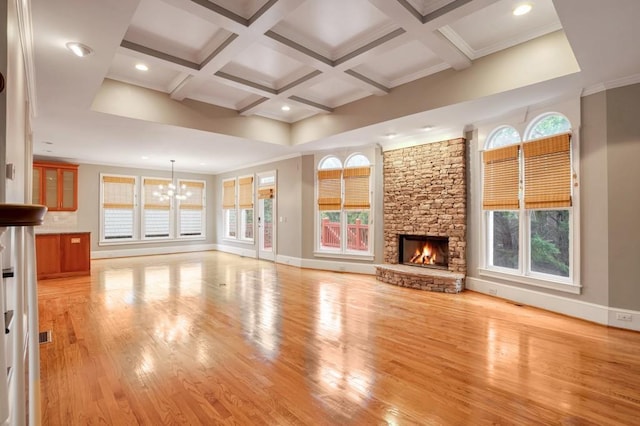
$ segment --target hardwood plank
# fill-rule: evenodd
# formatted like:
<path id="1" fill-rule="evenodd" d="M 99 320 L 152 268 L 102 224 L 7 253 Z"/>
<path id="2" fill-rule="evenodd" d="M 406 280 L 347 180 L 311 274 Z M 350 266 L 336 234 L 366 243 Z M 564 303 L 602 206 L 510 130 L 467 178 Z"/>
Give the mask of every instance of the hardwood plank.
<path id="1" fill-rule="evenodd" d="M 41 329 L 53 331 L 53 342 L 40 346 L 44 425 L 105 424 L 208 424 L 328 425 L 343 424 L 575 424 L 621 425 L 634 424 L 640 416 L 640 333 L 601 326 L 471 292 L 452 295 L 418 291 L 380 283 L 371 276 L 301 269 L 215 252 L 92 261 L 91 276 L 39 281 Z"/>

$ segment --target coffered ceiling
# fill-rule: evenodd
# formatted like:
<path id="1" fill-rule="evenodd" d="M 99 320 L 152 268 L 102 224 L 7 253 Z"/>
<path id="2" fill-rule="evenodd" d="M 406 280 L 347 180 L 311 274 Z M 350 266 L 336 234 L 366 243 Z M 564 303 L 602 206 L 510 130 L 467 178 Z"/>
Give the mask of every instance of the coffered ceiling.
<path id="1" fill-rule="evenodd" d="M 426 123 L 435 126 L 434 135 L 460 134 L 465 125 L 552 97 L 557 85 L 523 88 L 521 99 L 511 93 L 470 99 L 471 104 L 451 101 L 441 108 L 396 115 L 394 120 L 381 118 L 364 126 L 341 126 L 345 129 L 297 143 L 289 137 L 262 137 L 256 128 L 269 122 L 285 133 L 312 125 L 321 126 L 334 115 L 343 118 L 350 107 L 392 99 L 399 88 L 442 72 L 463 73 L 485 57 L 564 29 L 552 0 L 531 0 L 532 12 L 521 17 L 511 14 L 518 1 L 510 0 L 138 0 L 56 0 L 32 2 L 35 48 L 37 109 L 34 154 L 82 161 L 158 168 L 176 156 L 176 167 L 195 171 L 214 172 L 322 148 L 371 143 L 387 143 L 389 132 L 414 136 Z M 195 117 L 178 122 L 171 112 L 150 117 L 127 113 L 124 97 L 120 106 L 98 107 L 94 101 L 112 87 L 125 88 L 128 97 L 146 88 L 182 106 L 209 105 L 205 119 L 216 120 L 210 127 L 189 124 Z M 63 47 L 67 41 L 80 41 L 92 47 L 95 53 L 87 58 L 73 58 Z M 222 130 L 234 116 L 249 133 Z M 575 91 L 584 82 L 567 82 L 566 88 Z M 144 107 L 151 110 L 158 104 L 148 101 Z M 139 63 L 149 67 L 145 72 L 135 68 Z M 414 96 L 430 97 L 429 91 Z"/>

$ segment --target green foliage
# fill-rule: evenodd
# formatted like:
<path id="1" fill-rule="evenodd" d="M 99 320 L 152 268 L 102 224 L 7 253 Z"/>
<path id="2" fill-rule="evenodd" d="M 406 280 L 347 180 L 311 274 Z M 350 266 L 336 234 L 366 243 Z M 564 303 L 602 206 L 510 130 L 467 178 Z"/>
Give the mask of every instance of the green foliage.
<path id="1" fill-rule="evenodd" d="M 493 265 L 513 269 L 518 269 L 519 220 L 517 212 L 509 211 L 497 211 L 493 213 L 494 238 L 493 243 Z"/>
<path id="2" fill-rule="evenodd" d="M 530 139 L 534 139 L 538 138 L 552 135 L 557 134 L 564 133 L 570 130 L 570 124 L 564 116 L 556 114 L 552 114 L 547 116 L 537 123 L 531 132 Z"/>
<path id="3" fill-rule="evenodd" d="M 531 267 L 532 271 L 547 273 L 566 277 L 569 276 L 569 210 L 538 210 L 531 212 Z"/>

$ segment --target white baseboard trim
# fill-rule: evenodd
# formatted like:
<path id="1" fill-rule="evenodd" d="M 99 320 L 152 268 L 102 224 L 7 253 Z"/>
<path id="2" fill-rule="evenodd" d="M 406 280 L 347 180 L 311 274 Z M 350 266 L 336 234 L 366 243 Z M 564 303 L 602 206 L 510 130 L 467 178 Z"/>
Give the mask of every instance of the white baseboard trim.
<path id="1" fill-rule="evenodd" d="M 298 267 L 302 267 L 302 259 L 300 258 L 281 255 L 276 255 L 275 262 L 277 263 L 294 266 Z"/>
<path id="2" fill-rule="evenodd" d="M 465 282 L 465 288 L 474 291 L 547 310 L 601 324 L 638 331 L 640 331 L 640 311 L 633 311 L 615 308 L 541 292 L 512 286 L 472 277 L 466 277 Z M 618 314 L 630 315 L 630 321 L 620 320 Z"/>
<path id="3" fill-rule="evenodd" d="M 149 255 L 170 254 L 202 251 L 215 250 L 215 244 L 194 244 L 192 245 L 183 245 L 151 248 L 145 247 L 140 248 L 108 250 L 92 251 L 90 255 L 91 259 L 99 259 L 120 257 L 139 256 Z"/>
<path id="4" fill-rule="evenodd" d="M 234 254 L 244 257 L 255 258 L 257 257 L 255 249 L 248 249 L 240 247 L 232 246 L 221 244 L 213 244 L 214 248 L 219 251 L 227 253 Z"/>
<path id="5" fill-rule="evenodd" d="M 313 259 L 305 259 L 280 255 L 276 255 L 276 263 L 278 263 L 305 268 L 341 272 L 357 273 L 375 275 L 375 264 L 368 264 L 349 262 L 342 262 Z"/>

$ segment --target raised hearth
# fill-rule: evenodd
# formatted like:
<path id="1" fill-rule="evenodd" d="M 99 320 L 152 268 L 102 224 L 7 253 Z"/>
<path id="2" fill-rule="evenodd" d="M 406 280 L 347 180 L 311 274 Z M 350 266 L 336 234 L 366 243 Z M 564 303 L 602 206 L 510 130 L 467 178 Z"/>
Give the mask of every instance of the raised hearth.
<path id="1" fill-rule="evenodd" d="M 376 278 L 381 281 L 386 283 L 404 287 L 437 292 L 454 293 L 458 293 L 462 291 L 464 287 L 464 274 L 460 273 L 443 270 L 422 268 L 418 268 L 408 265 L 392 264 L 376 265 Z"/>

